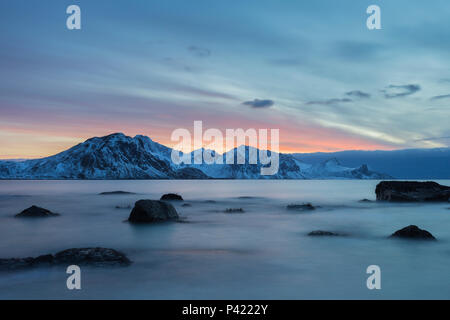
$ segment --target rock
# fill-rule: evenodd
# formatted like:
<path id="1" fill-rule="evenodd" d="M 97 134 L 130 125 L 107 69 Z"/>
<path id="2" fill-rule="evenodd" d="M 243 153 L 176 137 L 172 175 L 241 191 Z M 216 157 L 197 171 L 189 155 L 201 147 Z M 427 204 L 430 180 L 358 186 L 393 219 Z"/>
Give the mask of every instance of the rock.
<path id="1" fill-rule="evenodd" d="M 151 200 L 140 200 L 135 203 L 135 205 L 130 214 L 128 221 L 135 223 L 146 223 L 159 222 L 179 219 L 178 213 L 172 204 L 163 201 Z"/>
<path id="2" fill-rule="evenodd" d="M 290 210 L 307 211 L 311 211 L 316 209 L 311 203 L 307 203 L 305 204 L 291 204 L 287 206 L 287 209 Z"/>
<path id="3" fill-rule="evenodd" d="M 38 207 L 34 205 L 24 210 L 20 213 L 16 214 L 15 217 L 28 217 L 32 218 L 39 217 L 46 217 L 59 216 L 59 214 L 58 213 L 54 213 L 46 209 Z"/>
<path id="4" fill-rule="evenodd" d="M 54 264 L 65 264 L 88 265 L 92 265 L 99 266 L 108 265 L 112 266 L 117 265 L 129 265 L 131 262 L 124 254 L 113 249 L 103 248 L 96 247 L 98 248 L 81 248 L 69 249 L 59 252 L 54 255 Z"/>
<path id="5" fill-rule="evenodd" d="M 113 191 L 109 192 L 103 192 L 98 195 L 126 195 L 135 194 L 135 193 L 123 191 Z"/>
<path id="6" fill-rule="evenodd" d="M 182 196 L 172 193 L 168 193 L 170 194 L 165 194 L 159 199 L 162 201 L 183 201 L 183 200 Z"/>
<path id="7" fill-rule="evenodd" d="M 409 226 L 397 231 L 390 236 L 392 238 L 398 238 L 415 239 L 432 240 L 436 240 L 436 238 L 429 232 L 425 230 L 423 230 L 414 225 Z"/>
<path id="8" fill-rule="evenodd" d="M 225 211 L 225 213 L 244 213 L 245 211 L 241 208 L 227 208 Z"/>
<path id="9" fill-rule="evenodd" d="M 118 205 L 114 207 L 117 209 L 131 209 L 131 205 L 123 206 Z"/>
<path id="10" fill-rule="evenodd" d="M 363 199 L 358 201 L 360 203 L 370 203 L 374 202 L 374 201 L 367 199 Z"/>
<path id="11" fill-rule="evenodd" d="M 54 255 L 50 254 L 42 255 L 35 258 L 30 257 L 24 258 L 0 259 L 0 270 L 4 271 L 7 270 L 14 270 L 45 266 L 69 265 L 71 264 L 97 266 L 126 266 L 132 263 L 124 254 L 113 249 L 101 248 L 73 248 L 75 249 L 70 249 L 59 252 Z"/>
<path id="12" fill-rule="evenodd" d="M 378 184 L 375 191 L 377 200 L 386 201 L 409 202 L 439 201 L 443 201 L 445 202 L 449 201 L 450 195 L 450 187 L 441 185 L 435 182 L 426 182 L 404 181 L 383 181 Z"/>
<path id="13" fill-rule="evenodd" d="M 181 206 L 184 207 L 191 207 L 192 205 L 188 203 L 185 203 Z"/>
<path id="14" fill-rule="evenodd" d="M 309 233 L 308 232 L 308 236 L 341 236 L 341 234 L 336 233 L 328 231 L 316 230 L 317 231 L 313 231 Z"/>

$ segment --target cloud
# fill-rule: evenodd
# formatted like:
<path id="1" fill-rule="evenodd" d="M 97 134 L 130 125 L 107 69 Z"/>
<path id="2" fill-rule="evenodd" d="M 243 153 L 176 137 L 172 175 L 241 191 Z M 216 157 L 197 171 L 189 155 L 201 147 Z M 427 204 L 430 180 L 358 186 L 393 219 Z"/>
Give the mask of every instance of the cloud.
<path id="1" fill-rule="evenodd" d="M 203 57 L 208 57 L 211 55 L 211 51 L 209 49 L 196 46 L 190 46 L 186 49 L 188 49 L 188 51 L 195 55 L 195 56 L 205 58 Z"/>
<path id="2" fill-rule="evenodd" d="M 449 139 L 450 139 L 450 136 L 443 136 L 439 137 L 432 137 L 421 139 L 414 140 L 417 142 L 424 141 L 444 140 Z"/>
<path id="3" fill-rule="evenodd" d="M 450 94 L 446 94 L 448 95 L 443 95 L 435 96 L 429 99 L 432 100 L 437 100 L 446 99 L 450 98 Z"/>
<path id="4" fill-rule="evenodd" d="M 310 105 L 330 105 L 338 103 L 348 103 L 353 101 L 352 99 L 346 98 L 340 98 L 342 99 L 337 98 L 333 98 L 333 99 L 322 100 L 310 101 L 305 104 Z"/>
<path id="5" fill-rule="evenodd" d="M 421 90 L 421 89 L 420 85 L 414 84 L 409 84 L 407 85 L 390 85 L 383 90 L 380 91 L 384 93 L 385 98 L 389 99 L 390 98 L 395 98 L 407 96 L 411 95 Z"/>
<path id="6" fill-rule="evenodd" d="M 347 41 L 339 41 L 334 44 L 333 49 L 333 54 L 337 54 L 337 56 L 344 60 L 361 62 L 367 62 L 367 60 L 377 57 L 384 47 L 379 44 L 369 42 Z"/>
<path id="7" fill-rule="evenodd" d="M 254 99 L 253 101 L 249 101 L 243 102 L 243 105 L 252 106 L 250 107 L 257 108 L 267 108 L 272 106 L 276 103 L 272 100 L 266 99 L 263 100 L 259 99 Z"/>
<path id="8" fill-rule="evenodd" d="M 363 92 L 359 90 L 355 90 L 351 91 L 344 93 L 348 96 L 354 97 L 362 99 L 367 99 L 371 97 L 372 96 L 368 93 Z"/>

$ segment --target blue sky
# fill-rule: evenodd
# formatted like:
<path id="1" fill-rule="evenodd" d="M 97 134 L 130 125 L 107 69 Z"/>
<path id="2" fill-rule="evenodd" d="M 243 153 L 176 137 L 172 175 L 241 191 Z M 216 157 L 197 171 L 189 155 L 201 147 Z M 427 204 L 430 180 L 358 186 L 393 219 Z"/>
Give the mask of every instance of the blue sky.
<path id="1" fill-rule="evenodd" d="M 87 138 L 117 132 L 148 135 L 155 140 L 170 145 L 170 133 L 177 128 L 191 128 L 194 120 L 203 120 L 204 127 L 225 128 L 280 128 L 280 150 L 288 152 L 332 151 L 350 149 L 385 149 L 449 147 L 450 63 L 450 2 L 443 0 L 428 3 L 421 1 L 361 1 L 357 0 L 277 1 L 231 1 L 199 0 L 185 1 L 101 0 L 43 1 L 3 0 L 0 4 L 0 70 L 0 158 L 36 157 L 55 153 Z M 66 7 L 72 4 L 80 5 L 82 12 L 82 30 L 70 31 L 66 29 Z M 366 27 L 366 7 L 375 3 L 381 7 L 382 30 L 369 31 Z"/>

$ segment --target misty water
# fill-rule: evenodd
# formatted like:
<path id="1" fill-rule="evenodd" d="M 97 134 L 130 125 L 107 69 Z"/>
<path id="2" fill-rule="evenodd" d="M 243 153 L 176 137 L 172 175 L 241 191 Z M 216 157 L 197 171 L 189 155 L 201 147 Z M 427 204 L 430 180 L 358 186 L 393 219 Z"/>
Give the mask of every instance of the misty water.
<path id="1" fill-rule="evenodd" d="M 357 202 L 364 198 L 375 200 L 376 181 L 247 181 L 0 181 L 0 258 L 36 256 L 70 248 L 99 246 L 116 249 L 126 254 L 134 263 L 128 267 L 105 268 L 82 267 L 82 289 L 70 291 L 66 286 L 67 275 L 63 266 L 0 273 L 0 298 L 84 299 L 331 299 L 450 298 L 450 204 L 402 204 Z M 182 202 L 173 204 L 187 223 L 164 223 L 149 225 L 135 225 L 125 222 L 135 201 L 142 199 L 158 199 L 166 192 L 180 193 L 191 207 L 182 207 Z M 395 240 L 386 238 L 393 232 L 412 223 L 429 231 L 437 238 L 438 242 Z M 37 205 L 62 215 L 58 217 L 38 219 L 17 219 L 13 215 L 32 205 Z M 366 286 L 366 267 L 378 264 L 381 268 L 381 290 L 368 290 Z M 285 209 L 288 204 L 305 202 L 321 207 L 313 211 L 298 212 Z M 324 230 L 345 233 L 346 237 L 309 237 L 308 233 L 314 230 Z M 98 195 L 102 192 L 120 190 L 137 193 L 129 195 Z M 244 208 L 244 214 L 224 214 L 226 208 Z M 450 186 L 449 180 L 436 182 Z"/>

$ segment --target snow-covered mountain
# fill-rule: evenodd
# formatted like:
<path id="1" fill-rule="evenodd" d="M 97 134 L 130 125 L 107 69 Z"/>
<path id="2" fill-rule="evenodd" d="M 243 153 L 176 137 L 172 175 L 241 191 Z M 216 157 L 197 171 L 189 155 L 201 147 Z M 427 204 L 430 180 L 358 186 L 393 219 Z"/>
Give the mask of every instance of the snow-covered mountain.
<path id="1" fill-rule="evenodd" d="M 171 157 L 172 149 L 153 141 L 148 137 L 139 135 L 133 138 L 117 133 L 108 136 L 92 138 L 56 155 L 41 159 L 21 161 L 0 161 L 0 179 L 210 179 L 314 179 L 381 179 L 390 178 L 389 176 L 370 171 L 365 164 L 358 168 L 350 168 L 340 165 L 336 159 L 332 159 L 319 164 L 311 165 L 300 161 L 289 154 L 279 154 L 279 169 L 277 174 L 269 176 L 262 176 L 260 172 L 262 165 L 258 159 L 257 164 L 250 164 L 248 154 L 252 148 L 248 147 L 242 149 L 236 148 L 220 156 L 224 164 L 183 164 L 177 165 L 172 162 Z M 227 154 L 236 157 L 238 150 L 246 150 L 245 164 L 225 164 Z M 189 155 L 194 160 L 194 152 Z M 257 149 L 252 149 L 258 153 Z"/>
<path id="2" fill-rule="evenodd" d="M 297 160 L 311 164 L 318 164 L 335 157 L 343 166 L 350 167 L 358 166 L 362 163 L 366 164 L 373 170 L 386 173 L 400 179 L 424 180 L 429 179 L 450 179 L 450 148 L 437 148 L 433 149 L 411 149 L 384 151 L 364 151 L 358 150 L 334 152 L 335 153 L 326 153 L 292 154 Z"/>

